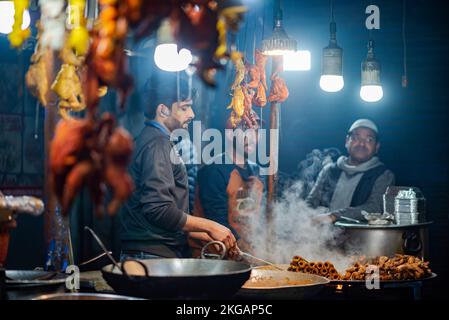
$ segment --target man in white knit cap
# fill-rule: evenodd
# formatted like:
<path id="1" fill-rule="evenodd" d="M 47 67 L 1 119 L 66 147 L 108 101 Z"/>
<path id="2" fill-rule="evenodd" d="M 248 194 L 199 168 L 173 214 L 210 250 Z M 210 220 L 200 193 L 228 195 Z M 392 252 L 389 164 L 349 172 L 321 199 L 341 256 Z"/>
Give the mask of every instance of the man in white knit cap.
<path id="1" fill-rule="evenodd" d="M 333 222 L 342 216 L 358 219 L 362 218 L 361 210 L 371 213 L 382 212 L 383 195 L 388 187 L 394 184 L 395 176 L 376 156 L 380 148 L 379 131 L 375 123 L 367 119 L 359 119 L 353 123 L 347 133 L 345 146 L 349 156 L 341 156 L 336 163 L 332 163 L 324 167 L 320 173 L 306 201 L 312 208 L 323 207 L 328 208 L 328 213 L 320 216 L 319 220 Z"/>

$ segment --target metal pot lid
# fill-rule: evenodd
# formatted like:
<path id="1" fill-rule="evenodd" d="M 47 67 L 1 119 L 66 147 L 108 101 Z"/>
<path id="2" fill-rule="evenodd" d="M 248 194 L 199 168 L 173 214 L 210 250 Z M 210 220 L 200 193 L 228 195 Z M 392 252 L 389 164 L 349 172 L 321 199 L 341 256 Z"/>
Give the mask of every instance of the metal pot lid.
<path id="1" fill-rule="evenodd" d="M 398 224 L 380 225 L 376 225 L 365 223 L 353 223 L 339 222 L 339 221 L 334 224 L 335 226 L 350 229 L 404 229 L 419 228 L 426 227 L 433 223 L 433 221 L 430 221 L 413 224 Z"/>

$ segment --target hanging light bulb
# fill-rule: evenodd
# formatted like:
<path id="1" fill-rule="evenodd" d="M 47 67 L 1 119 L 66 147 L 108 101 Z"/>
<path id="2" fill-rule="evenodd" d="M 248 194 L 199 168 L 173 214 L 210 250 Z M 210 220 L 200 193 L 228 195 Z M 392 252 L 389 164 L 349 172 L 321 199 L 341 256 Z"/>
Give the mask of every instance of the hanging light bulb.
<path id="1" fill-rule="evenodd" d="M 368 47 L 368 51 L 367 58 L 362 62 L 361 67 L 361 83 L 360 96 L 364 101 L 369 102 L 376 102 L 382 99 L 383 95 L 383 90 L 381 84 L 380 78 L 381 66 L 378 60 L 375 59 L 374 54 L 374 41 L 369 39 Z"/>
<path id="2" fill-rule="evenodd" d="M 323 49 L 322 58 L 322 70 L 320 80 L 320 85 L 321 89 L 327 92 L 337 92 L 341 90 L 344 86 L 344 81 L 342 73 L 342 61 L 343 49 L 337 45 L 336 36 L 336 24 L 334 20 L 333 13 L 333 5 L 331 2 L 331 11 L 330 34 L 330 38 L 329 45 Z"/>
<path id="3" fill-rule="evenodd" d="M 279 55 L 283 55 L 289 52 L 295 52 L 297 48 L 297 44 L 296 40 L 289 38 L 283 27 L 282 21 L 283 17 L 281 8 L 280 7 L 280 0 L 276 0 L 276 4 L 274 20 L 274 26 L 272 34 L 270 38 L 262 40 L 262 52 L 266 55 L 272 55 L 274 56 Z"/>
<path id="4" fill-rule="evenodd" d="M 286 71 L 309 71 L 311 68 L 311 56 L 310 51 L 306 50 L 297 50 L 299 51 L 285 53 L 283 56 L 283 70 Z"/>
<path id="5" fill-rule="evenodd" d="M 8 34 L 12 32 L 12 27 L 14 23 L 14 5 L 13 1 L 0 1 L 0 33 L 4 34 Z M 23 16 L 22 31 L 29 27 L 30 23 L 30 15 L 28 10 L 24 10 Z"/>
<path id="6" fill-rule="evenodd" d="M 174 40 L 173 36 L 171 34 L 171 28 L 169 20 L 165 19 L 162 23 L 158 31 L 158 44 L 155 50 L 154 55 L 154 59 L 156 66 L 162 70 L 172 72 L 177 72 L 185 70 L 193 60 L 190 50 L 183 48 L 178 52 L 178 47 Z"/>

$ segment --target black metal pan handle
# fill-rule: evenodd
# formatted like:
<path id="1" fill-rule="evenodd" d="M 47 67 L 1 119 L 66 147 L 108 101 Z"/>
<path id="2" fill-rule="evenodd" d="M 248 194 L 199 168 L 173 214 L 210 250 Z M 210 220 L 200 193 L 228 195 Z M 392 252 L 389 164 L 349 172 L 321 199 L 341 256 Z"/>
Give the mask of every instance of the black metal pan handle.
<path id="1" fill-rule="evenodd" d="M 216 259 L 220 260 L 224 259 L 224 258 L 226 254 L 226 247 L 224 243 L 220 241 L 212 241 L 203 246 L 203 247 L 201 251 L 201 258 L 204 259 Z M 207 248 L 212 245 L 217 245 L 221 248 L 221 252 L 219 254 L 207 253 Z"/>

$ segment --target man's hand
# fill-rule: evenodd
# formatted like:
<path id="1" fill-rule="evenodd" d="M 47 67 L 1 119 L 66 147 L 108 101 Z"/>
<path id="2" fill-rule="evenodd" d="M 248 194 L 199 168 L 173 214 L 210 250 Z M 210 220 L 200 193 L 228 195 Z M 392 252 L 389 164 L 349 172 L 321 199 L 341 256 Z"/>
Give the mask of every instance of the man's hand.
<path id="1" fill-rule="evenodd" d="M 189 232 L 192 234 L 189 236 L 202 240 L 206 240 L 206 238 L 200 233 L 205 232 L 213 240 L 223 242 L 225 245 L 227 250 L 235 246 L 236 244 L 236 240 L 231 230 L 224 226 L 212 220 L 207 219 L 190 215 L 187 215 L 186 223 L 183 228 L 184 232 Z"/>
<path id="2" fill-rule="evenodd" d="M 236 242 L 237 242 L 231 230 L 224 226 L 213 221 L 209 220 L 210 224 L 208 231 L 209 236 L 216 241 L 220 241 L 224 243 L 226 247 L 227 250 L 236 246 Z"/>

